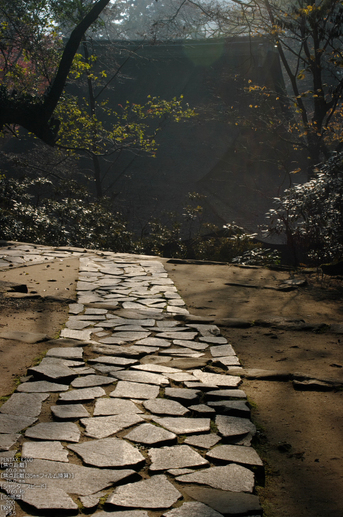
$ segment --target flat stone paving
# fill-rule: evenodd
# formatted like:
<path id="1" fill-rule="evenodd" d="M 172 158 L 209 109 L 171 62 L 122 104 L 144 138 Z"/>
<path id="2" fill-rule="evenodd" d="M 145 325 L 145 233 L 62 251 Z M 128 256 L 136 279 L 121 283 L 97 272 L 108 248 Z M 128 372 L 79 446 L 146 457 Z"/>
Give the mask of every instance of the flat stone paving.
<path id="1" fill-rule="evenodd" d="M 0 432 L 1 502 L 0 517 L 16 513 L 21 506 L 29 517 L 43 512 L 47 516 L 63 511 L 64 515 L 93 515 L 97 517 L 237 517 L 263 515 L 259 500 L 254 494 L 256 469 L 263 469 L 263 463 L 250 444 L 256 430 L 250 419 L 250 413 L 239 375 L 230 375 L 230 368 L 240 364 L 231 344 L 221 336 L 219 328 L 201 321 L 192 323 L 185 305 L 157 257 L 20 244 L 11 244 L 0 249 L 0 268 L 20 267 L 27 264 L 78 257 L 80 266 L 76 301 L 70 304 L 69 318 L 59 340 L 47 341 L 48 353 L 40 365 L 29 369 L 30 376 L 0 408 Z M 15 339 L 31 342 L 34 337 L 20 334 Z M 41 414 L 42 403 L 51 415 Z"/>

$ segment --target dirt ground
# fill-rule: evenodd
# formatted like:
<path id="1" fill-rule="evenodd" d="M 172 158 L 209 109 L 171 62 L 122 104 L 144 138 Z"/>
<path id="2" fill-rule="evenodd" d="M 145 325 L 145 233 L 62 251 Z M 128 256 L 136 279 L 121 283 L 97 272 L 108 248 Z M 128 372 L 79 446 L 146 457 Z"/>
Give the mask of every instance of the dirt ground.
<path id="1" fill-rule="evenodd" d="M 341 390 L 325 392 L 295 390 L 292 382 L 244 380 L 242 386 L 248 396 L 252 409 L 252 417 L 259 430 L 256 446 L 266 465 L 266 483 L 257 489 L 267 517 L 343 517 L 343 415 L 341 410 L 343 394 Z M 288 293 L 264 287 L 276 287 L 285 280 L 290 279 L 290 273 L 270 271 L 266 269 L 246 269 L 225 265 L 176 264 L 161 259 L 192 314 L 220 318 L 241 318 L 251 321 L 280 317 L 304 320 L 309 323 L 342 323 L 343 310 L 341 281 L 326 278 L 322 281 L 316 273 L 304 275 L 308 284 Z M 343 383 L 343 349 L 340 334 L 282 330 L 271 327 L 254 326 L 246 329 L 222 327 L 221 331 L 233 346 L 244 367 L 270 369 L 282 372 L 302 372 L 315 378 L 333 380 Z M 66 320 L 69 300 L 75 299 L 75 283 L 78 265 L 76 258 L 46 264 L 20 267 L 0 273 L 0 287 L 2 281 L 25 283 L 29 291 L 27 295 L 0 293 L 0 330 L 20 330 L 45 333 L 51 338 L 56 337 Z M 5 396 L 12 392 L 19 378 L 25 374 L 27 369 L 45 353 L 47 346 L 44 341 L 33 345 L 0 338 L 0 396 Z"/>
<path id="2" fill-rule="evenodd" d="M 257 487 L 266 517 L 343 517 L 343 390 L 324 392 L 295 390 L 291 381 L 265 381 L 244 379 L 242 385 L 252 406 L 252 417 L 259 431 L 256 446 L 265 463 L 266 473 L 265 487 Z M 242 318 L 251 321 L 281 317 L 292 319 L 302 319 L 309 323 L 341 323 L 343 313 L 342 282 L 326 277 L 322 280 L 316 273 L 303 275 L 308 285 L 289 292 L 275 291 L 261 288 L 267 286 L 276 286 L 291 277 L 290 272 L 277 272 L 264 269 L 245 269 L 224 265 L 194 265 L 166 263 L 166 267 L 192 314 L 222 318 Z M 233 346 L 244 368 L 259 368 L 293 373 L 300 372 L 315 378 L 343 382 L 343 337 L 329 332 L 322 333 L 282 330 L 255 326 L 245 329 L 221 327 L 221 331 Z M 260 285 L 260 289 L 225 284 Z"/>

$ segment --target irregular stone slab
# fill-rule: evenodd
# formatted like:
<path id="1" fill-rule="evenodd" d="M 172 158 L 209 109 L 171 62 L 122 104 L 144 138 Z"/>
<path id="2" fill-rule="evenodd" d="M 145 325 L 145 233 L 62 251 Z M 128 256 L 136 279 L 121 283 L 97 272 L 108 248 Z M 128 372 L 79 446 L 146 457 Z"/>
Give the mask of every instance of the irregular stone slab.
<path id="1" fill-rule="evenodd" d="M 245 398 L 246 400 L 246 395 L 244 391 L 239 389 L 217 389 L 219 390 L 208 391 L 206 394 L 207 399 L 220 399 L 239 398 Z"/>
<path id="2" fill-rule="evenodd" d="M 108 313 L 107 309 L 95 308 L 86 308 L 85 313 L 85 315 L 105 315 Z"/>
<path id="3" fill-rule="evenodd" d="M 162 517 L 223 517 L 223 514 L 219 513 L 208 506 L 200 502 L 186 502 L 180 507 L 172 510 L 165 513 L 163 513 Z"/>
<path id="4" fill-rule="evenodd" d="M 2 331 L 4 332 L 0 332 L 0 338 L 5 339 L 14 340 L 27 343 L 32 344 L 43 341 L 48 339 L 48 335 L 41 333 L 36 333 L 16 331 Z"/>
<path id="5" fill-rule="evenodd" d="M 139 324 L 141 326 L 153 327 L 155 324 L 155 320 L 153 319 L 139 319 L 127 318 L 119 317 L 108 313 L 107 317 L 109 322 L 114 326 L 116 326 L 116 330 L 117 330 L 117 326 L 124 325 L 135 325 Z"/>
<path id="6" fill-rule="evenodd" d="M 131 510 L 127 512 L 125 510 L 122 512 L 98 512 L 94 514 L 94 517 L 149 517 L 148 513 L 143 510 Z"/>
<path id="7" fill-rule="evenodd" d="M 117 415 L 129 413 L 134 413 L 138 414 L 143 413 L 134 403 L 128 400 L 101 398 L 96 401 L 94 412 L 93 411 L 93 416 L 98 416 Z"/>
<path id="8" fill-rule="evenodd" d="M 83 341 L 89 341 L 91 335 L 94 331 L 93 329 L 89 330 L 74 330 L 66 328 L 62 329 L 61 334 L 60 334 L 62 338 L 66 338 Z"/>
<path id="9" fill-rule="evenodd" d="M 38 510 L 58 511 L 63 510 L 77 510 L 78 508 L 77 504 L 71 499 L 65 491 L 59 488 L 52 487 L 47 490 L 42 488 L 27 489 L 22 496 L 21 499 L 24 502 L 31 505 Z"/>
<path id="10" fill-rule="evenodd" d="M 45 361 L 44 362 L 44 358 L 39 365 L 28 369 L 28 375 L 33 375 L 35 378 L 44 379 L 55 381 L 59 381 L 67 383 L 73 379 L 78 375 L 72 370 L 65 366 L 57 364 L 53 362 Z"/>
<path id="11" fill-rule="evenodd" d="M 241 464 L 241 465 L 258 466 L 263 466 L 263 463 L 256 451 L 252 448 L 248 447 L 232 445 L 219 445 L 207 453 L 205 457 L 212 459 Z"/>
<path id="12" fill-rule="evenodd" d="M 48 398 L 50 394 L 41 394 L 13 393 L 9 400 L 4 403 L 0 408 L 0 412 L 3 413 L 17 415 L 21 416 L 36 417 L 40 414 L 42 406 L 42 402 Z"/>
<path id="13" fill-rule="evenodd" d="M 45 496 L 50 489 L 55 487 L 61 489 L 70 494 L 74 494 L 80 496 L 84 496 L 93 494 L 112 486 L 116 483 L 136 474 L 134 470 L 130 469 L 112 470 L 114 469 L 101 469 L 81 466 L 69 463 L 64 463 L 46 460 L 35 459 L 31 462 L 28 462 L 25 470 L 31 483 L 37 486 L 42 484 L 42 479 L 47 485 L 47 489 L 44 489 Z M 38 487 L 29 491 L 35 494 Z M 6 478 L 6 471 L 3 476 Z M 63 473 L 63 478 L 60 474 Z"/>
<path id="14" fill-rule="evenodd" d="M 199 414 L 201 414 L 204 416 L 208 416 L 212 415 L 216 413 L 215 409 L 214 409 L 210 407 L 205 404 L 197 404 L 199 405 L 195 405 L 189 406 L 189 408 L 190 410 Z"/>
<path id="15" fill-rule="evenodd" d="M 86 427 L 85 435 L 94 438 L 99 438 L 97 439 L 105 438 L 118 432 L 137 423 L 144 421 L 138 414 L 132 413 L 128 413 L 126 414 L 116 415 L 112 416 L 94 417 L 85 419 L 81 419 L 81 423 Z"/>
<path id="16" fill-rule="evenodd" d="M 178 445 L 174 446 L 150 449 L 148 452 L 152 462 L 149 468 L 150 472 L 160 472 L 165 470 L 179 468 L 207 466 L 209 462 L 187 445 Z"/>
<path id="17" fill-rule="evenodd" d="M 109 374 L 109 373 L 118 371 L 123 370 L 123 367 L 107 365 L 103 364 L 95 364 L 94 366 L 96 371 L 100 372 L 104 374 Z"/>
<path id="18" fill-rule="evenodd" d="M 200 394 L 200 390 L 191 389 L 179 388 L 171 388 L 167 387 L 166 389 L 165 387 L 165 396 L 173 399 L 192 402 L 198 400 Z"/>
<path id="19" fill-rule="evenodd" d="M 124 358 L 126 357 L 104 356 L 100 356 L 98 357 L 93 359 L 89 359 L 88 362 L 91 363 L 100 363 L 117 366 L 129 366 L 138 363 L 138 361 L 134 359 Z"/>
<path id="20" fill-rule="evenodd" d="M 8 414 L 0 414 L 0 433 L 7 434 L 15 434 L 21 431 L 32 424 L 37 421 L 37 418 L 33 417 Z"/>
<path id="21" fill-rule="evenodd" d="M 144 423 L 136 428 L 125 435 L 125 439 L 135 442 L 147 445 L 159 445 L 169 443 L 175 443 L 177 438 L 176 434 L 170 432 L 162 428 L 156 426 L 149 423 Z"/>
<path id="22" fill-rule="evenodd" d="M 194 381 L 195 379 L 193 375 L 189 373 L 181 372 L 183 373 L 176 373 L 166 374 L 166 375 L 169 379 L 174 381 L 177 382 Z"/>
<path id="23" fill-rule="evenodd" d="M 155 347 L 168 348 L 170 345 L 170 341 L 164 339 L 153 337 L 147 337 L 136 342 L 136 345 L 152 346 Z"/>
<path id="24" fill-rule="evenodd" d="M 185 487 L 184 490 L 187 495 L 194 499 L 204 503 L 221 513 L 227 517 L 234 517 L 246 515 L 257 517 L 257 515 L 262 515 L 262 509 L 260 505 L 258 496 L 244 493 L 225 492 L 225 491 L 202 487 L 191 487 L 189 488 Z"/>
<path id="25" fill-rule="evenodd" d="M 216 358 L 214 362 L 217 364 L 219 363 L 220 364 L 223 366 L 229 367 L 230 366 L 240 366 L 240 362 L 237 356 L 226 356 L 222 357 Z"/>
<path id="26" fill-rule="evenodd" d="M 26 382 L 18 386 L 17 389 L 18 392 L 31 393 L 41 393 L 56 392 L 60 392 L 69 390 L 69 385 L 65 385 L 46 381 L 36 381 L 34 382 Z"/>
<path id="27" fill-rule="evenodd" d="M 145 463 L 145 457 L 135 447 L 123 440 L 116 438 L 106 438 L 97 440 L 85 442 L 74 446 L 69 446 L 69 448 L 78 454 L 86 464 L 98 467 L 137 467 Z"/>
<path id="28" fill-rule="evenodd" d="M 22 449 L 22 458 L 29 458 L 44 459 L 53 461 L 68 462 L 68 450 L 64 448 L 60 441 L 44 441 L 42 442 L 24 442 Z"/>
<path id="29" fill-rule="evenodd" d="M 230 437 L 242 435 L 249 433 L 255 436 L 256 432 L 256 428 L 254 424 L 249 420 L 245 418 L 236 417 L 224 415 L 217 415 L 215 422 L 218 428 L 220 434 L 225 437 Z"/>
<path id="30" fill-rule="evenodd" d="M 168 430 L 177 434 L 189 434 L 201 432 L 205 432 L 210 430 L 210 418 L 198 418 L 176 417 L 166 417 L 162 418 L 153 416 L 154 421 Z"/>
<path id="31" fill-rule="evenodd" d="M 223 401 L 208 401 L 208 405 L 220 412 L 225 414 L 229 414 L 243 417 L 248 418 L 250 417 L 250 408 L 246 404 L 246 402 L 242 401 L 221 400 Z"/>
<path id="32" fill-rule="evenodd" d="M 228 344 L 226 345 L 214 346 L 210 347 L 210 349 L 212 357 L 220 357 L 227 356 L 236 355 L 232 345 Z"/>
<path id="33" fill-rule="evenodd" d="M 133 366 L 132 369 L 147 371 L 155 373 L 160 373 L 164 374 L 171 373 L 178 373 L 182 372 L 182 370 L 165 366 L 163 366 L 156 364 L 145 363 L 135 366 Z"/>
<path id="34" fill-rule="evenodd" d="M 167 364 L 172 367 L 179 368 L 186 370 L 197 368 L 200 368 L 206 366 L 208 361 L 206 357 L 197 358 L 177 357 L 170 357 L 168 362 L 168 357 L 161 357 L 160 359 L 162 364 Z"/>
<path id="35" fill-rule="evenodd" d="M 183 340 L 179 339 L 174 339 L 173 342 L 174 345 L 180 346 L 188 348 L 195 350 L 206 350 L 208 347 L 208 345 L 203 343 L 200 343 L 196 341 Z"/>
<path id="36" fill-rule="evenodd" d="M 57 348 L 52 348 L 47 352 L 46 357 L 53 357 L 65 359 L 82 361 L 83 357 L 83 350 L 82 348 L 72 347 L 55 347 Z"/>
<path id="37" fill-rule="evenodd" d="M 188 331 L 186 332 L 172 330 L 174 331 L 165 331 L 161 333 L 158 334 L 158 337 L 161 338 L 184 340 L 193 340 L 197 335 L 197 333 Z"/>
<path id="38" fill-rule="evenodd" d="M 193 370 L 193 375 L 203 383 L 205 384 L 221 386 L 234 387 L 238 386 L 242 382 L 239 376 L 222 375 L 206 372 L 199 370 Z"/>
<path id="39" fill-rule="evenodd" d="M 72 314 L 77 314 L 81 313 L 84 309 L 84 305 L 83 304 L 75 303 L 73 304 L 69 304 L 69 313 Z"/>
<path id="40" fill-rule="evenodd" d="M 25 435 L 27 437 L 42 440 L 63 441 L 78 442 L 80 438 L 81 433 L 77 425 L 73 423 L 67 422 L 49 422 L 47 423 L 40 423 L 26 430 Z"/>
<path id="41" fill-rule="evenodd" d="M 77 419 L 84 417 L 90 417 L 90 414 L 82 404 L 59 404 L 61 405 L 52 406 L 50 408 L 53 415 L 58 419 L 68 420 Z"/>
<path id="42" fill-rule="evenodd" d="M 169 381 L 166 377 L 162 375 L 149 372 L 139 371 L 135 371 L 131 370 L 131 371 L 125 370 L 127 371 L 123 371 L 115 372 L 111 373 L 111 376 L 118 379 L 123 380 L 147 384 L 168 385 Z"/>
<path id="43" fill-rule="evenodd" d="M 149 399 L 156 398 L 159 394 L 159 386 L 146 384 L 123 381 L 119 381 L 114 391 L 110 393 L 111 397 L 127 398 L 134 399 Z"/>
<path id="44" fill-rule="evenodd" d="M 82 330 L 90 326 L 91 326 L 91 322 L 87 321 L 84 321 L 76 319 L 69 319 L 66 323 L 66 328 L 73 330 Z"/>
<path id="45" fill-rule="evenodd" d="M 95 345 L 92 347 L 92 351 L 103 354 L 108 355 L 114 356 L 133 357 L 137 358 L 141 357 L 145 353 L 152 353 L 159 350 L 158 348 L 132 345 L 133 346 L 124 346 L 106 345 Z"/>
<path id="46" fill-rule="evenodd" d="M 176 480 L 182 483 L 192 483 L 208 485 L 210 487 L 233 492 L 252 492 L 254 487 L 254 476 L 253 472 L 241 466 L 233 464 L 221 467 L 212 467 L 208 469 L 193 473 L 177 477 Z"/>
<path id="47" fill-rule="evenodd" d="M 177 476 L 183 475 L 191 473 L 195 472 L 193 471 L 195 470 L 188 468 L 184 468 L 182 469 L 168 469 L 168 473 L 176 477 Z"/>
<path id="48" fill-rule="evenodd" d="M 200 337 L 199 340 L 203 342 L 211 343 L 216 344 L 227 344 L 227 339 L 221 336 L 217 336 L 209 337 L 211 336 L 206 336 L 204 337 Z"/>
<path id="49" fill-rule="evenodd" d="M 211 434 L 197 435 L 191 436 L 186 438 L 184 442 L 186 444 L 206 449 L 209 449 L 219 442 L 221 438 L 217 435 L 213 433 L 209 433 Z"/>
<path id="50" fill-rule="evenodd" d="M 90 376 L 88 375 L 96 374 L 96 370 L 93 368 L 88 367 L 84 366 L 86 367 L 78 367 L 70 368 L 78 375 L 85 375 Z"/>
<path id="51" fill-rule="evenodd" d="M 105 376 L 99 375 L 88 375 L 84 377 L 79 377 L 73 380 L 71 384 L 74 388 L 83 388 L 99 386 L 104 385 L 113 384 L 114 380 L 110 378 Z"/>
<path id="52" fill-rule="evenodd" d="M 177 314 L 178 315 L 182 314 L 183 315 L 188 315 L 189 313 L 189 311 L 187 309 L 180 307 L 168 305 L 167 309 L 167 313 L 175 315 Z"/>
<path id="53" fill-rule="evenodd" d="M 220 330 L 217 325 L 200 323 L 194 323 L 196 322 L 192 323 L 188 323 L 186 327 L 194 328 L 203 336 L 209 336 L 211 337 L 220 335 Z"/>
<path id="54" fill-rule="evenodd" d="M 144 338 L 148 337 L 151 333 L 152 332 L 119 332 L 118 333 L 114 333 L 111 337 L 105 338 L 100 339 L 99 342 L 105 344 L 114 344 L 123 345 L 130 342 L 135 342 Z"/>
<path id="55" fill-rule="evenodd" d="M 169 348 L 165 350 L 161 350 L 160 354 L 166 354 L 176 356 L 194 358 L 198 358 L 204 355 L 203 353 L 197 352 L 192 350 L 188 350 L 184 348 Z"/>
<path id="56" fill-rule="evenodd" d="M 176 401 L 163 398 L 157 398 L 143 402 L 143 406 L 152 413 L 162 415 L 183 416 L 189 413 L 189 410 Z"/>
<path id="57" fill-rule="evenodd" d="M 82 504 L 84 509 L 93 510 L 97 507 L 99 503 L 101 498 L 107 495 L 105 491 L 94 494 L 93 494 L 89 496 L 84 496 L 80 497 L 80 500 Z M 104 513 L 106 512 L 101 512 Z"/>
<path id="58" fill-rule="evenodd" d="M 65 393 L 61 393 L 59 397 L 59 401 L 63 402 L 82 401 L 86 401 L 93 400 L 96 398 L 106 395 L 106 392 L 100 387 L 92 387 L 94 388 L 76 389 L 72 390 Z"/>
<path id="59" fill-rule="evenodd" d="M 116 488 L 113 494 L 108 497 L 106 503 L 122 507 L 137 507 L 153 509 L 168 508 L 174 504 L 182 495 L 167 479 L 165 475 L 156 475 L 151 478 L 134 483 L 130 483 Z"/>
<path id="60" fill-rule="evenodd" d="M 18 440 L 21 436 L 20 434 L 10 433 L 12 434 L 0 434 L 0 451 L 8 451 Z"/>

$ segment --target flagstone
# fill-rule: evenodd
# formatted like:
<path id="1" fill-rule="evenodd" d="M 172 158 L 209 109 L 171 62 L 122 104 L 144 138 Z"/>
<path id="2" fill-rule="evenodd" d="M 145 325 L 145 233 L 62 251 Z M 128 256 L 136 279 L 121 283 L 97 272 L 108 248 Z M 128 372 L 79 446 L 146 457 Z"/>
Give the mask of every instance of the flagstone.
<path id="1" fill-rule="evenodd" d="M 37 378 L 41 378 L 49 380 L 59 380 L 62 382 L 68 382 L 75 378 L 77 375 L 75 372 L 66 366 L 61 365 L 63 364 L 58 364 L 54 361 L 44 360 L 44 358 L 38 366 L 32 367 L 27 370 L 28 375 L 33 375 Z"/>
<path id="2" fill-rule="evenodd" d="M 192 467 L 208 466 L 209 462 L 187 445 L 177 445 L 169 447 L 153 448 L 148 451 L 148 454 L 151 460 L 151 464 L 149 468 L 150 472 L 161 472 L 170 469 Z"/>
<path id="3" fill-rule="evenodd" d="M 73 511 L 78 510 L 78 506 L 64 490 L 56 487 L 52 487 L 47 490 L 43 488 L 27 489 L 24 492 L 21 498 L 22 502 L 29 504 L 38 510 L 57 511 L 66 510 Z"/>
<path id="4" fill-rule="evenodd" d="M 170 345 L 170 341 L 169 341 L 165 339 L 153 337 L 148 337 L 140 340 L 136 342 L 136 345 L 152 346 L 155 347 L 168 348 Z M 154 331 L 155 329 L 154 328 L 150 328 L 150 330 Z"/>
<path id="5" fill-rule="evenodd" d="M 100 339 L 99 342 L 105 344 L 125 344 L 128 342 L 137 341 L 141 339 L 143 339 L 147 337 L 152 333 L 148 331 L 141 332 L 137 331 L 138 332 L 131 331 L 133 332 L 127 331 L 129 332 L 117 332 L 113 333 L 111 337 L 105 338 Z"/>
<path id="6" fill-rule="evenodd" d="M 106 503 L 121 507 L 136 507 L 154 509 L 170 508 L 182 495 L 168 480 L 165 475 L 156 475 L 151 478 L 117 487 L 114 491 L 113 494 L 108 497 Z"/>
<path id="7" fill-rule="evenodd" d="M 84 305 L 82 304 L 76 303 L 72 303 L 74 304 L 69 304 L 69 313 L 72 314 L 80 314 L 84 309 Z"/>
<path id="8" fill-rule="evenodd" d="M 35 381 L 33 382 L 27 382 L 20 384 L 17 388 L 17 392 L 34 393 L 62 392 L 69 390 L 69 385 L 65 385 L 57 383 L 54 383 L 46 381 Z"/>
<path id="9" fill-rule="evenodd" d="M 64 338 L 68 338 L 83 341 L 88 341 L 94 329 L 90 330 L 74 330 L 66 328 L 63 328 L 61 332 L 60 336 Z"/>
<path id="10" fill-rule="evenodd" d="M 89 321 L 77 320 L 73 319 L 69 319 L 66 323 L 66 328 L 73 330 L 82 330 L 90 326 L 91 326 L 92 323 Z"/>
<path id="11" fill-rule="evenodd" d="M 218 344 L 227 344 L 227 339 L 221 336 L 212 336 L 214 337 L 208 336 L 203 336 L 199 337 L 199 339 L 200 341 L 209 343 Z"/>
<path id="12" fill-rule="evenodd" d="M 105 438 L 114 434 L 126 428 L 143 421 L 143 419 L 138 414 L 134 413 L 127 413 L 123 414 L 110 416 L 100 416 L 82 419 L 81 418 L 81 422 L 85 427 L 85 435 L 94 438 L 100 439 Z"/>
<path id="13" fill-rule="evenodd" d="M 63 490 L 67 493 L 82 496 L 94 494 L 132 476 L 136 472 L 131 469 L 102 469 L 82 466 L 69 463 L 64 463 L 47 460 L 35 459 L 32 462 L 28 462 L 25 470 L 27 477 L 33 485 L 41 485 L 42 481 L 48 486 L 44 491 L 45 495 L 54 488 L 58 488 Z M 36 486 L 31 492 L 35 494 L 38 489 Z M 4 478 L 6 478 L 6 472 Z"/>
<path id="14" fill-rule="evenodd" d="M 72 387 L 77 388 L 83 388 L 99 386 L 111 384 L 114 382 L 113 379 L 106 376 L 98 375 L 88 375 L 84 377 L 79 377 L 73 380 L 71 384 Z"/>
<path id="15" fill-rule="evenodd" d="M 230 437 L 242 435 L 249 433 L 253 435 L 256 433 L 256 427 L 249 419 L 224 415 L 217 415 L 215 422 L 218 428 L 220 434 L 225 437 Z"/>
<path id="16" fill-rule="evenodd" d="M 9 450 L 18 440 L 22 435 L 21 434 L 17 434 L 12 432 L 13 433 L 0 434 L 0 451 L 9 451 Z"/>
<path id="17" fill-rule="evenodd" d="M 83 314 L 88 315 L 107 315 L 108 313 L 109 312 L 105 309 L 97 308 L 86 308 L 85 313 Z"/>
<path id="18" fill-rule="evenodd" d="M 171 388 L 167 387 L 166 389 L 165 387 L 165 396 L 174 399 L 185 401 L 190 401 L 190 402 L 198 400 L 199 397 L 201 392 L 199 390 L 180 388 Z"/>
<path id="19" fill-rule="evenodd" d="M 147 445 L 153 445 L 155 446 L 163 444 L 171 443 L 175 443 L 177 439 L 176 434 L 166 430 L 160 427 L 153 425 L 149 423 L 144 423 L 134 429 L 125 435 L 125 439 L 135 442 Z"/>
<path id="20" fill-rule="evenodd" d="M 233 367 L 238 367 L 240 366 L 240 362 L 237 356 L 226 356 L 222 357 L 214 358 L 214 361 L 217 365 L 218 363 L 225 367 L 230 367 L 235 366 Z"/>
<path id="21" fill-rule="evenodd" d="M 40 442 L 24 442 L 22 447 L 22 451 L 21 458 L 29 458 L 44 459 L 53 461 L 68 462 L 68 450 L 64 448 L 60 441 L 44 441 Z"/>
<path id="22" fill-rule="evenodd" d="M 189 410 L 176 401 L 164 398 L 157 398 L 143 402 L 143 406 L 149 411 L 154 414 L 163 415 L 179 416 L 183 416 L 189 414 Z"/>
<path id="23" fill-rule="evenodd" d="M 27 416 L 1 413 L 0 416 L 0 433 L 9 434 L 17 433 L 21 431 L 36 422 L 38 418 Z"/>
<path id="24" fill-rule="evenodd" d="M 177 434 L 189 434 L 196 433 L 205 432 L 210 430 L 210 418 L 198 418 L 176 417 L 159 417 L 153 416 L 154 421 L 168 430 Z"/>
<path id="25" fill-rule="evenodd" d="M 150 372 L 141 371 L 133 370 L 126 370 L 124 371 L 114 372 L 110 374 L 115 378 L 123 380 L 141 383 L 163 385 L 168 385 L 169 383 L 168 379 L 163 375 Z"/>
<path id="26" fill-rule="evenodd" d="M 74 389 L 69 391 L 65 393 L 60 393 L 59 400 L 61 402 L 83 401 L 94 400 L 95 398 L 104 396 L 106 393 L 103 388 L 99 387 L 92 387 L 94 388 Z"/>
<path id="27" fill-rule="evenodd" d="M 141 370 L 147 371 L 155 373 L 169 374 L 174 373 L 179 373 L 183 371 L 181 370 L 176 368 L 172 368 L 167 366 L 163 366 L 158 364 L 143 363 L 135 366 L 132 366 L 132 369 Z"/>
<path id="28" fill-rule="evenodd" d="M 197 501 L 198 502 L 184 502 L 182 506 L 174 509 L 163 514 L 162 517 L 223 517 L 223 514 L 219 513 L 208 506 L 202 503 Z"/>
<path id="29" fill-rule="evenodd" d="M 196 435 L 187 437 L 184 442 L 186 444 L 206 449 L 209 449 L 218 443 L 221 439 L 218 435 L 213 433 L 208 433 L 210 434 Z"/>
<path id="30" fill-rule="evenodd" d="M 134 413 L 138 414 L 144 412 L 137 407 L 134 403 L 125 399 L 101 398 L 96 400 L 93 416 L 104 416 L 120 414 Z"/>
<path id="31" fill-rule="evenodd" d="M 205 404 L 199 404 L 197 405 L 188 406 L 190 410 L 199 414 L 201 414 L 204 416 L 208 416 L 212 415 L 216 413 L 215 409 L 212 408 Z"/>
<path id="32" fill-rule="evenodd" d="M 201 487 L 184 487 L 184 492 L 193 499 L 200 501 L 218 511 L 227 517 L 234 517 L 248 515 L 255 517 L 262 515 L 262 509 L 260 505 L 258 496 L 250 494 L 224 491 L 216 489 Z"/>
<path id="33" fill-rule="evenodd" d="M 50 408 L 52 413 L 56 418 L 65 420 L 78 419 L 84 417 L 90 417 L 90 414 L 82 404 L 59 404 Z"/>
<path id="34" fill-rule="evenodd" d="M 171 339 L 189 340 L 193 340 L 197 335 L 197 333 L 195 332 L 185 331 L 173 329 L 174 330 L 168 331 L 164 331 L 158 334 L 157 337 Z"/>
<path id="35" fill-rule="evenodd" d="M 160 354 L 164 355 L 164 354 L 168 355 L 184 357 L 191 358 L 198 358 L 204 356 L 204 353 L 196 352 L 196 351 L 178 348 L 168 348 L 168 349 L 160 351 Z"/>
<path id="36" fill-rule="evenodd" d="M 203 343 L 201 343 L 194 341 L 184 340 L 174 339 L 173 342 L 174 345 L 180 346 L 195 350 L 206 350 L 208 347 L 208 345 Z"/>
<path id="37" fill-rule="evenodd" d="M 220 399 L 239 398 L 246 398 L 246 395 L 244 391 L 239 389 L 216 389 L 218 390 L 208 391 L 205 396 L 209 399 Z"/>
<path id="38" fill-rule="evenodd" d="M 73 446 L 69 446 L 69 448 L 78 454 L 86 464 L 98 467 L 117 467 L 121 468 L 126 467 L 138 467 L 145 463 L 145 457 L 133 446 L 124 440 L 116 438 L 104 438 L 106 439 L 101 439 L 89 441 Z"/>
<path id="39" fill-rule="evenodd" d="M 210 407 L 215 408 L 218 412 L 226 414 L 234 414 L 237 416 L 242 416 L 248 418 L 250 415 L 250 408 L 247 406 L 245 401 L 221 400 L 219 401 L 209 401 L 208 404 Z"/>
<path id="40" fill-rule="evenodd" d="M 213 346 L 210 347 L 211 356 L 216 357 L 230 356 L 234 356 L 236 355 L 232 345 L 228 344 L 227 345 Z"/>
<path id="41" fill-rule="evenodd" d="M 207 458 L 219 460 L 231 463 L 234 463 L 251 466 L 263 466 L 263 462 L 257 453 L 253 448 L 249 447 L 233 445 L 220 445 L 210 450 L 206 455 Z"/>
<path id="42" fill-rule="evenodd" d="M 213 467 L 190 474 L 183 475 L 176 478 L 177 481 L 183 483 L 191 483 L 207 485 L 213 488 L 235 492 L 252 492 L 254 487 L 254 476 L 253 472 L 246 468 L 235 464 L 231 464 L 221 467 Z"/>
<path id="43" fill-rule="evenodd" d="M 41 440 L 62 441 L 78 442 L 81 434 L 80 430 L 76 424 L 68 422 L 47 422 L 45 423 L 39 423 L 33 426 L 26 430 L 25 435 L 27 437 Z"/>
<path id="44" fill-rule="evenodd" d="M 182 373 L 169 373 L 165 375 L 171 380 L 177 382 L 183 382 L 188 381 L 195 380 L 194 376 L 192 374 L 184 372 L 180 372 Z"/>
<path id="45" fill-rule="evenodd" d="M 167 306 L 167 313 L 175 315 L 180 315 L 180 314 L 184 315 L 188 315 L 189 313 L 190 312 L 186 309 L 181 307 L 172 306 L 168 305 L 170 306 Z"/>
<path id="46" fill-rule="evenodd" d="M 119 371 L 124 369 L 123 367 L 119 367 L 103 364 L 95 364 L 94 366 L 95 370 L 105 374 L 109 374 L 112 372 L 114 372 Z"/>
<path id="47" fill-rule="evenodd" d="M 240 377 L 236 376 L 226 375 L 222 375 L 201 371 L 203 370 L 194 370 L 193 375 L 203 383 L 208 384 L 220 386 L 234 387 L 238 386 L 241 382 Z"/>
<path id="48" fill-rule="evenodd" d="M 111 392 L 109 396 L 114 397 L 136 399 L 151 399 L 156 398 L 159 394 L 159 386 L 132 382 L 123 381 L 119 381 L 114 391 Z"/>
<path id="49" fill-rule="evenodd" d="M 83 349 L 78 347 L 56 347 L 48 350 L 46 354 L 46 357 L 54 357 L 64 359 L 75 360 L 82 361 L 83 357 Z"/>
<path id="50" fill-rule="evenodd" d="M 43 394 L 37 393 L 33 394 L 23 393 L 14 393 L 0 408 L 0 413 L 12 414 L 22 416 L 35 417 L 39 416 L 42 408 L 42 402 L 46 400 L 49 396 L 49 394 Z"/>

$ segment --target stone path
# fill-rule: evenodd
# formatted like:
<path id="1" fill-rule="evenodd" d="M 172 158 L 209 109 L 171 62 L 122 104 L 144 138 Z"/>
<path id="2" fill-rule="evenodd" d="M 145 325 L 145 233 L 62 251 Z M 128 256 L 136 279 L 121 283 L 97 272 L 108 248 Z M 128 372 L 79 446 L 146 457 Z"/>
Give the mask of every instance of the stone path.
<path id="1" fill-rule="evenodd" d="M 230 369 L 239 367 L 239 361 L 232 347 L 220 333 L 219 328 L 191 316 L 158 258 L 124 254 L 88 252 L 84 250 L 14 245 L 0 251 L 0 268 L 78 256 L 80 262 L 76 303 L 69 304 L 69 317 L 59 339 L 47 343 L 49 351 L 39 365 L 29 369 L 28 378 L 0 408 L 1 516 L 12 515 L 21 507 L 30 515 L 54 515 L 58 512 L 93 515 L 97 517 L 206 517 L 263 515 L 258 498 L 254 493 L 256 478 L 263 481 L 263 463 L 251 445 L 255 432 L 245 394 L 239 387 L 240 376 L 230 374 Z"/>

